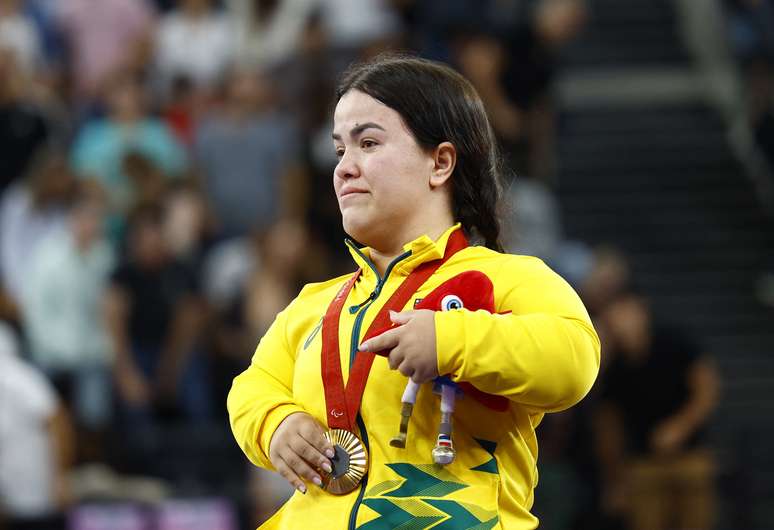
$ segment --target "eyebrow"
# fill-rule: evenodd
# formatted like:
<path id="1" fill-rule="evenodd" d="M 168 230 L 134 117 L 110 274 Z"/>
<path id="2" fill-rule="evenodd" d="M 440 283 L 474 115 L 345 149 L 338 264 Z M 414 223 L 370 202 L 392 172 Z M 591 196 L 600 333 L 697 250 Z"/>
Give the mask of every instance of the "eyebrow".
<path id="1" fill-rule="evenodd" d="M 351 129 L 349 134 L 351 138 L 354 138 L 361 134 L 365 130 L 371 128 L 386 131 L 383 127 L 376 123 L 372 122 L 367 122 L 362 124 L 358 125 Z M 332 137 L 335 140 L 341 141 L 341 136 L 333 132 Z"/>

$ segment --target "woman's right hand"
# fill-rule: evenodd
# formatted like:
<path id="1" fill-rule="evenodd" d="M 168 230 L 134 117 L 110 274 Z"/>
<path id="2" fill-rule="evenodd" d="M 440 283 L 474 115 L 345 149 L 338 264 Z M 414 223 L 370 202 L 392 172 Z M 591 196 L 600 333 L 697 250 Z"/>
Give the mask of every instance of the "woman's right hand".
<path id="1" fill-rule="evenodd" d="M 322 480 L 316 469 L 321 469 L 329 474 L 332 470 L 330 459 L 335 455 L 332 444 L 323 436 L 324 431 L 320 423 L 307 413 L 297 412 L 286 417 L 280 424 L 271 438 L 269 450 L 269 457 L 272 464 L 279 473 L 296 489 L 305 494 L 307 489 L 303 479 L 310 481 L 319 486 L 323 485 Z"/>

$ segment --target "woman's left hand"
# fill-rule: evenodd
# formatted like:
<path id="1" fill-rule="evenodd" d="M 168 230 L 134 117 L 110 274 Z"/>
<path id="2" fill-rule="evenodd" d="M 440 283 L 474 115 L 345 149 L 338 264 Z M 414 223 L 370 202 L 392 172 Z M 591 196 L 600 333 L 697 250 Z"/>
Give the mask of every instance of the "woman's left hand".
<path id="1" fill-rule="evenodd" d="M 434 320 L 434 312 L 429 310 L 412 310 L 398 313 L 390 310 L 390 319 L 398 326 L 366 341 L 360 345 L 359 350 L 375 352 L 389 350 L 388 360 L 390 369 L 397 370 L 417 383 L 423 383 L 433 379 L 439 375 L 437 365 L 436 335 Z"/>

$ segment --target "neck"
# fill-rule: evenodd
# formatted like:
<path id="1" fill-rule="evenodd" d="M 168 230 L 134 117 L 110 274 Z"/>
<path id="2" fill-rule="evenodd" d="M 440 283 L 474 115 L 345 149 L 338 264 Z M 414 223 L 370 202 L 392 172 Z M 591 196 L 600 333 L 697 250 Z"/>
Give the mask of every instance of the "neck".
<path id="1" fill-rule="evenodd" d="M 377 250 L 372 248 L 370 254 L 370 258 L 374 265 L 380 276 L 384 276 L 387 268 L 392 261 L 399 256 L 403 252 L 393 252 L 383 253 Z"/>

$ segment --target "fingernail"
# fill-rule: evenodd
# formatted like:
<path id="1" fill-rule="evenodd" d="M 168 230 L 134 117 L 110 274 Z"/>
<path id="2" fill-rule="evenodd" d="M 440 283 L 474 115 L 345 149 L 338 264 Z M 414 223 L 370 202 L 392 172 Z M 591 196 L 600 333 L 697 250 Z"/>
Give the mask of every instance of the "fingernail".
<path id="1" fill-rule="evenodd" d="M 389 314 L 391 317 L 396 315 L 398 314 L 397 312 L 393 310 L 389 310 Z"/>
<path id="2" fill-rule="evenodd" d="M 366 341 L 359 345 L 358 350 L 361 351 L 366 351 L 367 349 L 367 347 L 368 341 Z"/>
<path id="3" fill-rule="evenodd" d="M 332 471 L 332 467 L 329 463 L 325 462 L 321 465 L 322 469 L 328 473 L 331 473 Z"/>
<path id="4" fill-rule="evenodd" d="M 326 449 L 325 453 L 328 458 L 334 458 L 335 456 L 335 452 L 333 449 L 329 448 L 330 449 Z"/>
<path id="5" fill-rule="evenodd" d="M 322 482 L 320 478 L 315 476 L 313 479 L 313 482 L 318 486 L 322 486 Z"/>
<path id="6" fill-rule="evenodd" d="M 306 494 L 307 489 L 305 485 L 301 484 L 296 488 L 303 494 Z"/>

